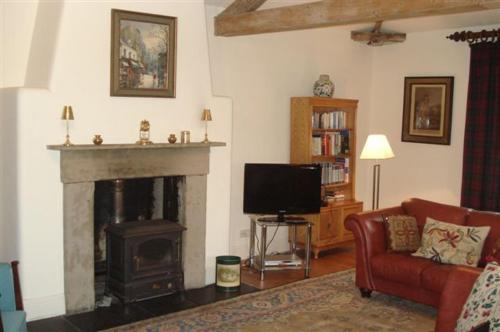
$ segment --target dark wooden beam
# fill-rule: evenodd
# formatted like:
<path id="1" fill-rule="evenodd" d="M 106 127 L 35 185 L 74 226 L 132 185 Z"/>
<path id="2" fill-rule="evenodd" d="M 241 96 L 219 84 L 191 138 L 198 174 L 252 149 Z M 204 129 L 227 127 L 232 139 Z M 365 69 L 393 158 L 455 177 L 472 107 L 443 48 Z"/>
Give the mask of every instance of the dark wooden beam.
<path id="1" fill-rule="evenodd" d="M 220 15 L 215 18 L 215 36 L 231 36 L 314 28 L 320 27 L 391 20 L 416 17 L 462 13 L 500 8 L 500 0 L 398 0 L 324 0 L 316 2 L 229 15 Z"/>
<path id="2" fill-rule="evenodd" d="M 266 0 L 235 0 L 232 4 L 228 6 L 225 10 L 218 15 L 219 16 L 235 15 L 254 11 L 258 9 L 262 4 L 266 2 Z"/>

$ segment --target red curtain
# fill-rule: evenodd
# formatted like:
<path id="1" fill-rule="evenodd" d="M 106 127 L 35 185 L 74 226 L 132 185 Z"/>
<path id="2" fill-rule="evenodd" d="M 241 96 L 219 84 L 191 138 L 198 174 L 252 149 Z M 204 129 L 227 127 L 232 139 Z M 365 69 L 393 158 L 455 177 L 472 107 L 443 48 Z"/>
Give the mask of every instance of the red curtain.
<path id="1" fill-rule="evenodd" d="M 500 40 L 494 43 L 484 42 L 471 45 L 470 75 L 469 82 L 465 133 L 464 144 L 463 167 L 461 201 L 462 206 L 479 210 L 500 211 Z"/>

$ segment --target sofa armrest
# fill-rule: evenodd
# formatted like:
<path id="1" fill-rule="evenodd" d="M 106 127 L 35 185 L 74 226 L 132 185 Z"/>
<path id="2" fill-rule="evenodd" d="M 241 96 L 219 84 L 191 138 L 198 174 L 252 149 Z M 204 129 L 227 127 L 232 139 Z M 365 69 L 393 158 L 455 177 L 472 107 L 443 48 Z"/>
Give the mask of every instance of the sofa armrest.
<path id="1" fill-rule="evenodd" d="M 359 213 L 348 215 L 344 222 L 345 228 L 353 232 L 355 238 L 356 248 L 356 283 L 357 287 L 371 290 L 374 289 L 372 278 L 370 263 L 371 257 L 386 251 L 386 237 L 385 228 L 383 222 L 383 216 L 387 215 L 404 214 L 403 208 L 399 207 L 395 207 Z"/>
<path id="2" fill-rule="evenodd" d="M 455 329 L 456 323 L 462 311 L 464 305 L 477 278 L 481 273 L 481 269 L 462 267 L 456 267 L 450 272 L 444 288 L 441 294 L 436 323 L 435 332 L 453 332 Z"/>

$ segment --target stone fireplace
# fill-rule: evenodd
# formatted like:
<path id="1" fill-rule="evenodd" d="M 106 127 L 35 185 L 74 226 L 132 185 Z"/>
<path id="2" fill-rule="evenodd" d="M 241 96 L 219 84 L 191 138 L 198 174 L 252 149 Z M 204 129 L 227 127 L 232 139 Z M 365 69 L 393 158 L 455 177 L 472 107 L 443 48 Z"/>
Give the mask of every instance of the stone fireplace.
<path id="1" fill-rule="evenodd" d="M 66 313 L 73 313 L 91 310 L 95 307 L 94 272 L 94 198 L 95 182 L 105 180 L 177 176 L 184 176 L 185 180 L 181 195 L 182 207 L 179 223 L 187 229 L 183 234 L 182 247 L 184 278 L 184 285 L 186 289 L 201 287 L 205 285 L 205 243 L 207 175 L 209 171 L 209 157 L 210 147 L 226 145 L 222 143 L 212 142 L 207 144 L 201 143 L 179 144 L 156 144 L 145 146 L 129 144 L 95 146 L 91 145 L 64 146 L 56 145 L 48 146 L 48 149 L 60 151 L 61 181 L 63 185 L 64 263 L 64 278 Z"/>

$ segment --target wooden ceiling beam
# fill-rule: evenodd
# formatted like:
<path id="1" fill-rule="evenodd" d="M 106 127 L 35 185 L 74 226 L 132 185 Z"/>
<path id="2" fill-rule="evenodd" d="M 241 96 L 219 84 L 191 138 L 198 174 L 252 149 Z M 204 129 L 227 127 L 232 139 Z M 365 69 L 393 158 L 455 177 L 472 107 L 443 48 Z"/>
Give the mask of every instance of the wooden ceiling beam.
<path id="1" fill-rule="evenodd" d="M 224 16 L 242 14 L 242 13 L 251 12 L 257 10 L 261 5 L 267 1 L 268 0 L 235 0 L 232 4 L 228 6 L 225 10 L 218 15 L 219 16 Z"/>
<path id="2" fill-rule="evenodd" d="M 232 36 L 284 31 L 360 23 L 383 21 L 415 17 L 452 14 L 500 8 L 500 0 L 373 0 L 324 0 L 315 2 L 298 5 L 234 14 L 219 15 L 215 19 L 215 36 Z"/>

